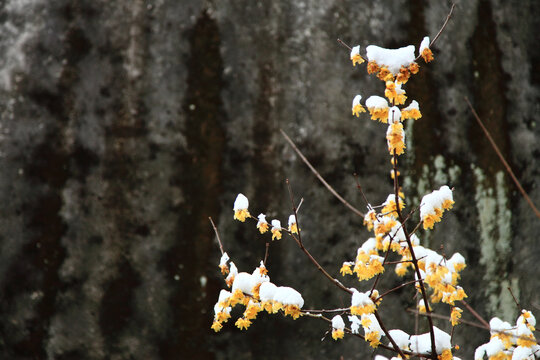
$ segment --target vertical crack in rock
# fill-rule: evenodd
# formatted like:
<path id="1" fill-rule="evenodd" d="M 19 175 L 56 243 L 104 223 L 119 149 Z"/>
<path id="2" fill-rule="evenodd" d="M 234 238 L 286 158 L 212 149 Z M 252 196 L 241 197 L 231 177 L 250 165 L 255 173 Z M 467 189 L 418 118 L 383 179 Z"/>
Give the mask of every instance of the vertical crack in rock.
<path id="1" fill-rule="evenodd" d="M 476 164 L 474 168 L 475 196 L 478 214 L 478 229 L 480 237 L 480 264 L 484 266 L 485 294 L 488 298 L 487 311 L 509 319 L 516 314 L 512 300 L 507 288 L 513 282 L 508 276 L 512 266 L 512 252 L 511 214 L 509 208 L 508 187 L 503 166 L 479 126 L 472 119 L 468 134 Z M 502 53 L 498 46 L 496 28 L 490 2 L 483 0 L 478 3 L 477 27 L 470 41 L 473 59 L 473 72 L 474 105 L 477 112 L 505 157 L 509 160 L 509 126 L 506 119 L 507 111 L 506 89 L 504 84 L 507 80 L 501 64 Z"/>
<path id="2" fill-rule="evenodd" d="M 187 63 L 188 73 L 187 82 L 188 86 L 183 103 L 183 108 L 186 115 L 185 135 L 187 139 L 187 149 L 182 149 L 178 162 L 179 170 L 171 182 L 185 191 L 185 201 L 177 210 L 179 217 L 178 242 L 164 259 L 168 273 L 179 280 L 175 285 L 170 301 L 174 316 L 170 337 L 175 340 L 162 344 L 161 353 L 164 358 L 171 358 L 179 354 L 186 358 L 211 359 L 214 355 L 209 352 L 205 342 L 213 316 L 211 310 L 216 299 L 207 297 L 203 279 L 210 272 L 215 270 L 215 264 L 210 264 L 209 259 L 213 258 L 217 248 L 212 230 L 209 224 L 208 215 L 216 218 L 219 213 L 219 197 L 221 192 L 222 174 L 222 159 L 225 142 L 223 126 L 226 119 L 221 98 L 223 64 L 220 54 L 220 33 L 216 22 L 207 12 L 203 12 L 189 34 L 191 53 Z M 207 312 L 208 316 L 201 316 Z"/>
<path id="3" fill-rule="evenodd" d="M 124 89 L 116 93 L 110 109 L 117 109 L 110 125 L 105 128 L 105 144 L 106 148 L 103 167 L 103 177 L 107 184 L 104 199 L 109 226 L 106 231 L 103 253 L 104 261 L 112 271 L 98 277 L 96 286 L 102 286 L 104 292 L 100 302 L 99 313 L 99 326 L 104 338 L 104 344 L 107 354 L 122 357 L 132 353 L 134 344 L 127 344 L 133 332 L 136 308 L 135 304 L 137 291 L 142 281 L 141 276 L 137 271 L 135 260 L 130 252 L 133 242 L 142 235 L 148 233 L 147 225 L 141 217 L 138 208 L 145 205 L 144 192 L 144 162 L 149 151 L 147 122 L 148 110 L 144 102 L 144 72 L 148 49 L 147 22 L 143 1 L 135 1 L 131 8 L 127 49 L 121 44 L 113 44 L 121 60 L 114 65 L 120 67 L 118 76 L 113 77 L 110 89 Z M 145 345 L 142 339 L 137 344 L 140 348 Z"/>
<path id="4" fill-rule="evenodd" d="M 58 272 L 64 261 L 67 252 L 60 242 L 66 231 L 67 226 L 61 215 L 63 204 L 62 192 L 66 183 L 71 176 L 72 168 L 85 160 L 86 156 L 81 157 L 81 148 L 74 154 L 66 142 L 66 132 L 70 118 L 74 111 L 74 98 L 73 89 L 78 81 L 78 71 L 77 64 L 88 52 L 91 46 L 81 29 L 69 26 L 65 35 L 63 55 L 66 59 L 57 83 L 52 86 L 44 79 L 29 77 L 22 81 L 21 91 L 26 91 L 29 99 L 45 111 L 52 122 L 42 142 L 33 148 L 24 169 L 33 195 L 24 207 L 27 228 L 31 234 L 30 241 L 22 248 L 22 252 L 26 257 L 24 261 L 15 261 L 8 270 L 9 278 L 3 292 L 12 298 L 28 296 L 33 302 L 32 313 L 24 318 L 24 335 L 20 337 L 15 336 L 11 339 L 17 339 L 13 347 L 16 354 L 33 358 L 44 358 L 49 324 L 56 311 L 56 296 L 63 286 Z M 33 63 L 29 65 L 29 75 L 36 68 L 41 68 L 40 57 L 36 56 Z M 36 51 L 42 56 L 47 56 L 47 49 L 40 48 Z"/>

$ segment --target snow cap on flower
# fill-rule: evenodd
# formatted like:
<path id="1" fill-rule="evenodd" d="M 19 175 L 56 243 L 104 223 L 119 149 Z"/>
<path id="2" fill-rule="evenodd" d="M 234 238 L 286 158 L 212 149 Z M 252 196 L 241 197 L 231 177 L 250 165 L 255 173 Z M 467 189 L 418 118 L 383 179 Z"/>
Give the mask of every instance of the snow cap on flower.
<path id="1" fill-rule="evenodd" d="M 394 329 L 389 331 L 390 336 L 392 337 L 400 349 L 404 350 L 408 350 L 410 341 L 409 342 L 410 337 L 411 336 L 402 330 L 398 329 Z"/>
<path id="2" fill-rule="evenodd" d="M 230 268 L 229 273 L 226 279 L 226 283 L 230 288 L 235 278 L 238 273 L 238 270 L 234 263 L 231 260 L 230 264 Z"/>
<path id="3" fill-rule="evenodd" d="M 234 219 L 236 219 L 242 222 L 244 222 L 246 218 L 250 216 L 249 211 L 248 213 L 249 202 L 247 198 L 247 197 L 240 193 L 239 193 L 236 198 L 234 204 L 233 209 L 235 213 L 234 215 Z"/>
<path id="4" fill-rule="evenodd" d="M 426 63 L 431 61 L 433 60 L 433 56 L 432 52 L 429 47 L 430 43 L 430 40 L 428 36 L 424 37 L 420 45 L 419 52 L 419 56 L 423 56 L 422 57 Z"/>
<path id="5" fill-rule="evenodd" d="M 358 117 L 361 112 L 365 112 L 365 110 L 361 104 L 360 105 L 360 101 L 362 97 L 361 95 L 356 95 L 353 100 L 352 105 L 352 114 Z"/>
<path id="6" fill-rule="evenodd" d="M 288 222 L 288 229 L 291 233 L 295 234 L 298 234 L 298 227 L 296 221 L 296 216 L 293 214 L 292 213 L 289 217 Z"/>
<path id="7" fill-rule="evenodd" d="M 415 58 L 414 54 L 415 50 L 415 46 L 411 45 L 397 49 L 388 49 L 369 44 L 366 49 L 368 61 L 374 61 L 379 65 L 387 67 L 392 74 L 397 74 L 402 66 L 407 67 L 413 62 Z"/>
<path id="8" fill-rule="evenodd" d="M 388 123 L 391 124 L 400 122 L 401 118 L 401 112 L 399 108 L 395 106 L 394 106 L 390 108 L 388 112 Z"/>
<path id="9" fill-rule="evenodd" d="M 378 120 L 381 122 L 386 123 L 388 118 L 388 108 L 389 110 L 388 102 L 385 98 L 378 96 L 373 95 L 366 100 L 365 104 L 369 111 L 371 116 L 371 120 Z"/>
<path id="10" fill-rule="evenodd" d="M 229 269 L 227 263 L 230 259 L 227 253 L 225 252 L 221 255 L 219 267 L 221 269 L 221 273 L 224 275 L 228 273 L 229 271 Z"/>
<path id="11" fill-rule="evenodd" d="M 298 308 L 302 308 L 304 304 L 304 301 L 300 293 L 296 290 L 290 287 L 280 286 L 275 291 L 273 300 L 285 305 L 294 305 L 298 307 Z"/>
<path id="12" fill-rule="evenodd" d="M 360 52 L 360 47 L 359 45 L 352 47 L 350 54 L 350 58 L 353 64 L 353 66 L 356 66 L 356 64 L 360 64 L 364 62 L 364 59 L 361 57 Z"/>
<path id="13" fill-rule="evenodd" d="M 268 231 L 268 227 L 269 227 L 268 223 L 266 220 L 266 215 L 262 213 L 258 215 L 258 219 L 257 228 L 260 232 L 262 234 L 263 234 Z"/>
<path id="14" fill-rule="evenodd" d="M 402 119 L 412 119 L 416 120 L 420 118 L 422 116 L 419 109 L 419 105 L 417 101 L 413 100 L 407 107 L 401 110 L 401 115 Z"/>
<path id="15" fill-rule="evenodd" d="M 337 315 L 332 318 L 332 338 L 335 340 L 342 338 L 343 338 L 344 334 L 345 323 L 340 315 Z"/>
<path id="16" fill-rule="evenodd" d="M 275 219 L 271 221 L 272 229 L 271 228 L 272 236 L 272 240 L 276 239 L 280 240 L 282 236 L 281 231 L 282 230 L 280 221 L 276 219 Z"/>
<path id="17" fill-rule="evenodd" d="M 412 335 L 410 338 L 410 347 L 411 351 L 418 353 L 425 353 L 423 354 L 431 353 L 431 342 L 430 333 L 429 332 L 419 335 Z M 451 349 L 451 336 L 445 332 L 434 326 L 433 329 L 435 337 L 435 341 L 436 349 L 437 354 L 442 354 L 445 349 Z"/>
<path id="18" fill-rule="evenodd" d="M 351 301 L 351 314 L 356 315 L 369 314 L 375 312 L 376 306 L 372 300 L 369 295 L 369 291 L 364 293 L 359 292 L 355 289 L 351 289 L 353 290 Z"/>

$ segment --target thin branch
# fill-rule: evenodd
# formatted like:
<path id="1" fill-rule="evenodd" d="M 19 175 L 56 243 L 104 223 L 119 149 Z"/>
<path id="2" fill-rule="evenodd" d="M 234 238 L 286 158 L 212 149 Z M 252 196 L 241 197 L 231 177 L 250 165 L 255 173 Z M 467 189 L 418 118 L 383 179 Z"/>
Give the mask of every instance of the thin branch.
<path id="1" fill-rule="evenodd" d="M 444 30 L 448 23 L 452 15 L 455 5 L 456 4 L 452 3 L 451 8 L 446 18 L 446 19 L 441 28 L 437 34 L 430 43 L 430 47 L 433 46 L 440 36 Z"/>
<path id="2" fill-rule="evenodd" d="M 393 288 L 380 295 L 379 296 L 374 302 L 377 302 L 385 296 L 405 286 L 418 282 L 420 280 L 412 280 L 401 284 L 400 285 Z"/>
<path id="3" fill-rule="evenodd" d="M 512 296 L 515 302 L 519 312 L 520 310 L 521 312 L 522 308 L 519 302 L 515 296 L 511 288 L 512 287 L 507 287 L 507 288 Z"/>
<path id="4" fill-rule="evenodd" d="M 355 179 L 357 184 L 357 188 L 360 192 L 369 210 L 373 209 L 372 208 L 364 193 L 361 185 L 359 181 L 358 175 L 355 172 L 353 175 Z"/>
<path id="5" fill-rule="evenodd" d="M 299 247 L 317 268 L 326 277 L 333 283 L 341 289 L 351 294 L 353 293 L 353 291 L 344 286 L 340 281 L 332 277 L 317 261 L 304 246 L 301 238 L 301 234 L 300 225 L 298 221 L 297 212 L 291 187 L 288 179 L 286 179 L 288 189 L 294 215 L 298 231 L 298 237 L 291 232 L 287 232 L 293 237 Z"/>
<path id="6" fill-rule="evenodd" d="M 427 317 L 429 323 L 430 341 L 431 339 L 432 358 L 436 360 L 436 350 L 433 319 L 429 316 L 431 312 L 427 295 L 420 271 L 420 267 L 419 267 L 410 237 L 406 227 L 404 225 L 402 228 L 408 245 L 417 278 L 419 281 L 419 286 L 426 309 Z M 400 222 L 403 223 L 404 219 L 399 206 L 399 188 L 396 148 L 393 151 L 393 161 L 394 183 L 394 187 L 396 210 Z"/>
<path id="7" fill-rule="evenodd" d="M 406 357 L 403 352 L 399 347 L 384 325 L 377 310 L 374 310 L 374 315 L 378 322 L 381 328 L 391 343 L 395 351 L 399 354 L 402 359 L 405 359 Z"/>
<path id="8" fill-rule="evenodd" d="M 216 235 L 219 245 L 222 256 L 224 253 L 224 249 L 219 235 L 218 230 L 216 226 L 211 217 L 209 217 L 209 219 Z"/>
<path id="9" fill-rule="evenodd" d="M 266 247 L 265 254 L 263 262 L 264 265 L 266 266 L 267 259 L 269 251 L 269 247 L 270 243 L 268 242 L 266 242 Z"/>
<path id="10" fill-rule="evenodd" d="M 463 300 L 459 301 L 466 307 L 468 311 L 472 313 L 472 315 L 478 319 L 487 329 L 490 329 L 490 327 L 489 323 L 476 312 L 468 303 Z"/>
<path id="11" fill-rule="evenodd" d="M 323 185 L 339 200 L 347 207 L 352 211 L 359 216 L 363 218 L 365 215 L 360 211 L 349 203 L 334 190 L 332 186 L 329 185 L 319 173 L 311 164 L 303 154 L 289 137 L 281 128 L 280 130 L 283 136 L 297 154 L 310 169 Z"/>
<path id="12" fill-rule="evenodd" d="M 467 97 L 464 97 L 472 113 L 478 124 L 479 124 L 490 143 L 493 148 L 509 174 L 523 196 L 538 218 L 540 218 L 540 211 L 536 207 L 530 198 L 521 185 L 519 181 L 514 174 L 508 163 L 507 163 L 498 147 L 487 129 L 484 125 L 480 118 Z"/>

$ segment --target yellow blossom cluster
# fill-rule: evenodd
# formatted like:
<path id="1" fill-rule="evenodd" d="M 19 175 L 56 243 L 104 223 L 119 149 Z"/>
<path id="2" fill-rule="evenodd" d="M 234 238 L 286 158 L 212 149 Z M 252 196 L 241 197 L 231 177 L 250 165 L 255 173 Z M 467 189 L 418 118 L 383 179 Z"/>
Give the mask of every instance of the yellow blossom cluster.
<path id="1" fill-rule="evenodd" d="M 444 185 L 438 190 L 436 190 L 429 194 L 425 195 L 422 199 L 420 207 L 420 217 L 423 223 L 423 229 L 432 229 L 435 223 L 440 222 L 444 211 L 452 208 L 454 203 L 453 199 L 452 190 L 448 186 Z"/>
<path id="2" fill-rule="evenodd" d="M 260 213 L 257 218 L 251 216 L 248 210 L 249 202 L 246 196 L 242 194 L 238 194 L 233 206 L 234 214 L 234 219 L 243 222 L 247 219 L 252 219 L 257 220 L 257 228 L 260 233 L 264 234 L 270 230 L 272 236 L 272 240 L 280 240 L 282 237 L 282 233 L 285 229 L 290 234 L 298 234 L 297 215 L 293 214 L 289 216 L 287 229 L 281 228 L 281 222 L 276 219 L 272 220 L 270 224 L 268 222 L 264 213 Z"/>
<path id="3" fill-rule="evenodd" d="M 279 287 L 270 282 L 267 269 L 262 261 L 259 266 L 251 274 L 243 272 L 238 273 L 236 267 L 231 260 L 229 274 L 226 279 L 227 285 L 232 288 L 231 291 L 225 290 L 221 290 L 218 300 L 214 307 L 214 320 L 210 328 L 217 332 L 222 329 L 223 323 L 227 322 L 230 317 L 231 310 L 237 305 L 243 305 L 245 308 L 242 317 L 238 318 L 235 324 L 240 330 L 245 330 L 251 325 L 253 320 L 257 317 L 258 313 L 264 310 L 271 314 L 277 313 L 282 310 L 285 316 L 291 316 L 294 320 L 301 316 L 301 309 L 304 303 L 303 299 L 299 292 L 289 287 Z M 228 260 L 228 256 L 222 256 L 222 263 L 224 258 Z"/>
<path id="4" fill-rule="evenodd" d="M 474 360 L 481 360 L 486 356 L 490 359 L 502 360 L 521 359 L 533 359 L 538 356 L 538 352 L 540 351 L 540 347 L 534 334 L 536 322 L 534 315 L 529 310 L 522 310 L 521 314 L 516 321 L 514 326 L 507 322 L 495 317 L 489 321 L 491 337 L 489 342 L 478 347 L 475 351 Z"/>

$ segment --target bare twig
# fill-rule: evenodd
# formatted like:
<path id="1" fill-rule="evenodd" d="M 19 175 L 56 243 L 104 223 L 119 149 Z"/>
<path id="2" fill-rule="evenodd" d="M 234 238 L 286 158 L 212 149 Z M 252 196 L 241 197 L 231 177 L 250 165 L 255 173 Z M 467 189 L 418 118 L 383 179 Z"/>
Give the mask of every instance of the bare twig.
<path id="1" fill-rule="evenodd" d="M 512 296 L 515 302 L 519 312 L 520 311 L 522 310 L 521 306 L 519 302 L 515 296 L 511 288 L 512 287 L 507 287 L 507 288 Z"/>
<path id="2" fill-rule="evenodd" d="M 350 52 L 352 49 L 352 48 L 341 40 L 341 39 L 338 38 L 337 40 L 339 44 L 340 43 L 342 46 L 346 47 Z"/>
<path id="3" fill-rule="evenodd" d="M 433 320 L 430 316 L 431 312 L 427 295 L 420 271 L 420 268 L 413 247 L 411 239 L 406 227 L 404 225 L 402 228 L 408 245 L 416 275 L 419 282 L 419 286 L 426 309 L 427 317 L 429 323 L 430 341 L 431 339 L 432 358 L 437 360 Z M 396 210 L 399 220 L 403 224 L 404 219 L 399 206 L 399 187 L 397 163 L 397 157 L 396 150 L 394 147 L 393 154 L 394 187 Z"/>
<path id="4" fill-rule="evenodd" d="M 211 217 L 209 217 L 209 219 L 216 235 L 219 245 L 222 256 L 224 253 L 224 249 L 219 235 L 218 230 L 216 226 Z"/>
<path id="5" fill-rule="evenodd" d="M 288 178 L 286 181 L 287 185 L 292 206 L 293 213 L 295 217 L 296 222 L 298 231 L 298 236 L 295 236 L 292 232 L 288 232 L 293 238 L 296 242 L 299 247 L 317 268 L 326 277 L 333 283 L 341 289 L 351 294 L 353 293 L 353 291 L 344 286 L 340 281 L 332 277 L 317 261 L 304 246 L 301 238 L 301 234 L 300 225 L 298 221 L 297 213 L 297 209 L 295 205 L 294 199 L 290 184 Z"/>
<path id="6" fill-rule="evenodd" d="M 266 242 L 265 256 L 264 257 L 263 263 L 266 267 L 266 263 L 269 251 L 269 247 L 270 243 L 268 242 Z"/>
<path id="7" fill-rule="evenodd" d="M 504 158 L 501 152 L 487 129 L 484 125 L 480 118 L 467 97 L 464 97 L 473 115 L 477 122 L 480 126 L 499 158 L 508 173 L 531 208 L 534 212 L 537 217 L 540 218 L 540 211 L 536 207 L 530 198 L 521 185 L 519 181 L 514 174 L 511 168 Z"/>
<path id="8" fill-rule="evenodd" d="M 319 173 L 311 164 L 303 154 L 289 137 L 281 128 L 280 130 L 283 136 L 297 154 L 310 169 L 323 185 L 339 200 L 348 208 L 356 214 L 361 217 L 365 216 L 363 213 L 353 206 L 348 202 L 334 190 L 332 186 L 329 185 Z"/>
<path id="9" fill-rule="evenodd" d="M 433 46 L 440 36 L 444 30 L 448 23 L 452 15 L 455 5 L 456 4 L 452 3 L 450 10 L 441 28 L 437 34 L 430 43 L 430 47 Z"/>
<path id="10" fill-rule="evenodd" d="M 391 343 L 395 351 L 399 354 L 402 359 L 405 359 L 406 357 L 403 352 L 399 347 L 384 325 L 377 310 L 374 311 L 374 316 L 375 316 L 381 328 Z"/>
<path id="11" fill-rule="evenodd" d="M 490 327 L 489 323 L 476 312 L 468 303 L 463 300 L 459 301 L 464 305 L 471 314 L 475 317 L 476 317 L 488 330 Z"/>
<path id="12" fill-rule="evenodd" d="M 355 179 L 357 184 L 357 188 L 360 192 L 369 210 L 373 209 L 372 208 L 364 193 L 361 185 L 359 181 L 358 175 L 355 172 L 353 175 Z"/>

